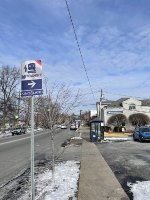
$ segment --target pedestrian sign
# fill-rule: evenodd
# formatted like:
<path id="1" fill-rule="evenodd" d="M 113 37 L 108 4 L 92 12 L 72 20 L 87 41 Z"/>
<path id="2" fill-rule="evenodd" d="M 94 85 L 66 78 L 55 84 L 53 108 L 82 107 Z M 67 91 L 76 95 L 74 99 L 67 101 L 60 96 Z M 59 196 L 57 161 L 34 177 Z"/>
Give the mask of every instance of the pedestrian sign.
<path id="1" fill-rule="evenodd" d="M 39 95 L 43 94 L 42 85 L 42 65 L 41 60 L 32 60 L 30 61 L 26 61 L 22 63 L 21 68 L 21 96 L 28 96 Z"/>

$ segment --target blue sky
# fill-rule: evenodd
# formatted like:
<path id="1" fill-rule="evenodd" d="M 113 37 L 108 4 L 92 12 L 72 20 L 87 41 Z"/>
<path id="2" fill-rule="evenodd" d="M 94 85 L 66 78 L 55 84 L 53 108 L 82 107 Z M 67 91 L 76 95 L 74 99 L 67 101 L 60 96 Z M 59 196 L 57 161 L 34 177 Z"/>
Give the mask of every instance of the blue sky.
<path id="1" fill-rule="evenodd" d="M 99 100 L 100 93 L 98 92 L 102 88 L 106 99 L 117 99 L 125 96 L 129 96 L 143 98 L 150 98 L 150 82 L 149 78 L 150 64 L 150 0 L 68 0 L 69 5 L 84 59 L 95 97 L 91 94 L 90 89 L 81 60 L 76 43 L 64 0 L 3 0 L 0 4 L 0 65 L 15 65 L 19 67 L 22 61 L 36 59 L 41 59 L 43 63 L 43 71 L 49 80 L 49 84 L 57 81 L 69 84 L 73 91 L 80 89 L 83 95 L 82 104 L 88 106 L 82 106 L 78 109 L 87 110 L 96 107 L 89 105 Z"/>

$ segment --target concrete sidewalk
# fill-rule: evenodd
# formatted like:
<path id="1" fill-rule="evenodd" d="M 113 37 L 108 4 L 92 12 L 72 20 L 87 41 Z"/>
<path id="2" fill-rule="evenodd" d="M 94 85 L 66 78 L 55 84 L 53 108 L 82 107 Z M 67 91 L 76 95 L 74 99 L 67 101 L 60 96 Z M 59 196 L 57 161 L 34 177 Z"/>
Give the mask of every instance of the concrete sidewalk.
<path id="1" fill-rule="evenodd" d="M 81 161 L 80 176 L 79 183 L 78 200 L 127 200 L 129 199 L 118 181 L 108 165 L 107 164 L 100 153 L 95 144 L 88 141 L 89 135 L 89 129 L 86 127 L 81 127 L 79 130 L 83 139 L 83 141 L 81 149 Z"/>

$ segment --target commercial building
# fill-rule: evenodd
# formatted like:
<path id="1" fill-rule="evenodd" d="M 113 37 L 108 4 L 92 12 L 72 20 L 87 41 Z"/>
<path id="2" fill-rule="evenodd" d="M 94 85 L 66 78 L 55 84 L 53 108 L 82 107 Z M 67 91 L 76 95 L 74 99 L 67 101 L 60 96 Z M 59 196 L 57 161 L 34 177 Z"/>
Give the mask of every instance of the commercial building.
<path id="1" fill-rule="evenodd" d="M 141 113 L 147 115 L 150 119 L 150 100 L 139 100 L 132 98 L 122 98 L 115 101 L 102 101 L 101 104 L 101 113 L 100 110 L 100 104 L 98 101 L 96 104 L 97 113 L 98 117 L 100 112 L 101 114 L 101 118 L 104 122 L 105 125 L 107 125 L 107 122 L 110 117 L 114 115 L 121 114 L 125 115 L 127 119 L 128 119 L 130 115 L 137 113 Z M 128 125 L 129 127 L 129 124 Z"/>

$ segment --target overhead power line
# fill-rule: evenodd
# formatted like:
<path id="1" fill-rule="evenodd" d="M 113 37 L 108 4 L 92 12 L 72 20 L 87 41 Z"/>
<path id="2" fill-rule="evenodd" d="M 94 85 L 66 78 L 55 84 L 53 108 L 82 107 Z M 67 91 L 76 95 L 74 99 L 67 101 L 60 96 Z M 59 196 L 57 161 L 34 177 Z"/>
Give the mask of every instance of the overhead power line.
<path id="1" fill-rule="evenodd" d="M 87 72 L 86 66 L 84 61 L 82 52 L 80 46 L 76 32 L 75 28 L 71 14 L 69 7 L 68 2 L 69 1 L 65 0 L 66 6 L 69 16 L 73 30 L 75 38 L 78 48 L 82 63 L 86 76 L 90 87 L 90 89 L 92 93 L 94 100 L 95 101 L 96 101 L 95 98 L 91 83 Z"/>

